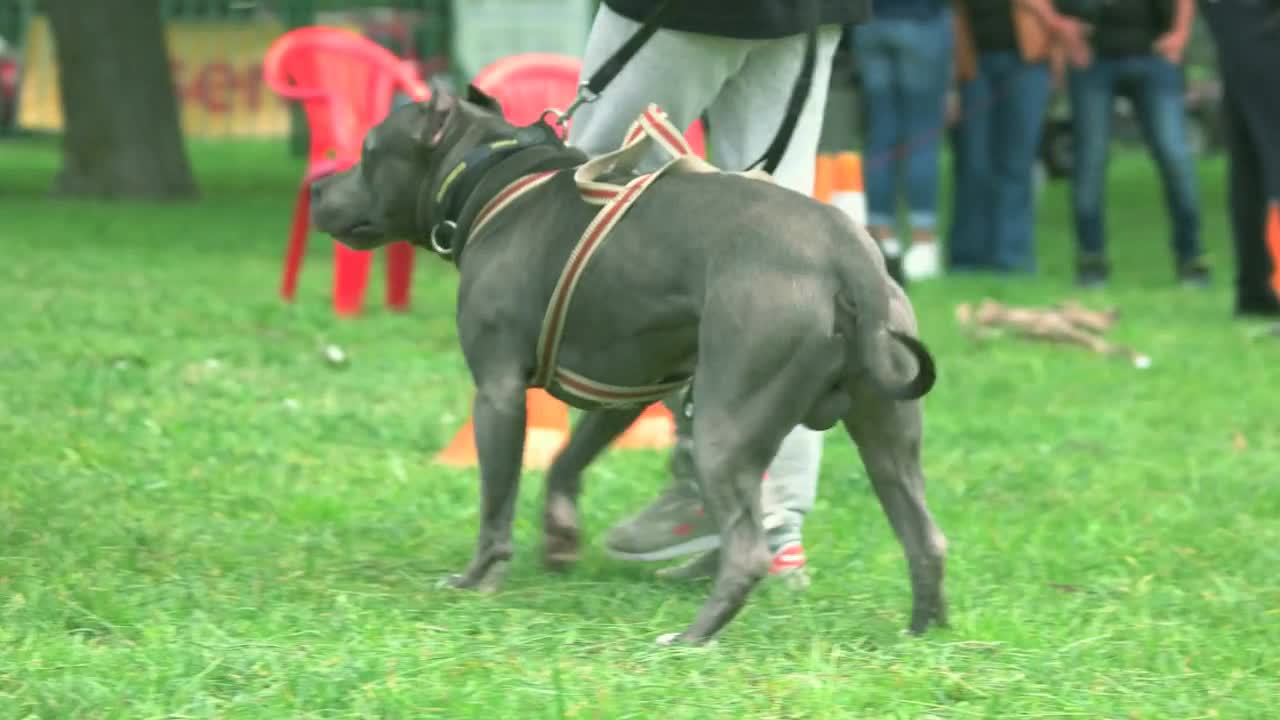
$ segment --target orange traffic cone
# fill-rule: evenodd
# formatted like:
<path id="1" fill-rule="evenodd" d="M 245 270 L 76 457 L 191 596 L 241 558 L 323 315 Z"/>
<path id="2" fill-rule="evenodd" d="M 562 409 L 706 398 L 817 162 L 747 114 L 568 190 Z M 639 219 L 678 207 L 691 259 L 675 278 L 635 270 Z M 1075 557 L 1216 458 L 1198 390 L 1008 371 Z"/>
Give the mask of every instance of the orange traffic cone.
<path id="1" fill-rule="evenodd" d="M 867 218 L 867 208 L 864 188 L 861 156 L 857 153 L 845 151 L 836 154 L 833 163 L 834 184 L 829 202 L 838 207 L 851 217 L 858 224 L 865 225 Z"/>
<path id="2" fill-rule="evenodd" d="M 1280 202 L 1272 202 L 1269 207 L 1266 228 L 1266 241 L 1272 261 L 1273 271 L 1271 282 L 1275 294 L 1280 295 Z"/>
<path id="3" fill-rule="evenodd" d="M 526 395 L 526 433 L 524 446 L 523 463 L 525 468 L 546 469 L 567 440 L 569 433 L 569 416 L 568 407 L 540 389 L 530 389 Z M 442 464 L 458 467 L 475 467 L 478 463 L 478 455 L 475 443 L 473 418 L 469 418 L 448 446 L 437 455 L 436 461 Z"/>
<path id="4" fill-rule="evenodd" d="M 831 202 L 835 185 L 835 158 L 828 154 L 818 154 L 815 163 L 814 192 L 814 198 L 822 202 Z"/>
<path id="5" fill-rule="evenodd" d="M 628 449 L 644 448 L 649 449 L 664 449 L 672 447 L 675 442 L 675 422 L 671 413 L 661 401 L 648 406 L 630 427 L 614 441 L 613 446 L 617 448 Z"/>

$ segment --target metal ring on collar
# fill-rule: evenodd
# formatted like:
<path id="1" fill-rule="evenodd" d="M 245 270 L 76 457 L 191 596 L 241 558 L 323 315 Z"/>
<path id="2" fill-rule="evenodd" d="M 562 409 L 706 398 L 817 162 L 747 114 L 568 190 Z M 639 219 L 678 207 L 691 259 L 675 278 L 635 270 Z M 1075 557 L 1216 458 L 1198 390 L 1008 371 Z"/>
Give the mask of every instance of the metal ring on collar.
<path id="1" fill-rule="evenodd" d="M 442 256 L 447 257 L 451 256 L 453 252 L 451 245 L 444 245 L 441 241 L 438 235 L 441 228 L 446 226 L 450 233 L 456 230 L 457 224 L 453 221 L 444 221 L 435 225 L 432 229 L 430 235 L 430 244 L 433 251 Z"/>
<path id="2" fill-rule="evenodd" d="M 539 121 L 543 122 L 554 128 L 559 128 L 563 129 L 568 119 L 567 113 L 554 108 L 546 108 L 539 116 Z M 546 121 L 548 114 L 554 118 L 553 122 L 547 123 Z"/>

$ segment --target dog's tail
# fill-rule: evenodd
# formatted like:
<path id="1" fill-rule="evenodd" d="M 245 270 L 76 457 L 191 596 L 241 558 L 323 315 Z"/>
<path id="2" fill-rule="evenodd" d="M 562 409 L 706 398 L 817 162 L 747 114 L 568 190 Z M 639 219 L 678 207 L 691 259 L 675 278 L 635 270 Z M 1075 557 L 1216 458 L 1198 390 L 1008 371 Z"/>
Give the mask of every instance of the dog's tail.
<path id="1" fill-rule="evenodd" d="M 888 398 L 905 401 L 921 398 L 931 390 L 936 380 L 936 365 L 927 347 L 917 338 L 889 327 L 890 309 L 890 281 L 883 269 L 882 259 L 874 256 L 875 246 L 867 237 L 865 242 L 859 243 L 863 252 L 848 253 L 840 262 L 841 289 L 835 295 L 835 329 L 847 342 L 847 370 L 850 376 L 865 376 Z M 895 362 L 895 344 L 906 350 L 915 359 L 916 375 L 905 382 L 898 381 L 901 373 L 895 370 L 907 363 Z M 855 228 L 854 233 L 866 233 L 862 228 Z M 859 261 L 867 266 L 858 268 Z"/>
<path id="2" fill-rule="evenodd" d="M 906 401 L 921 398 L 933 388 L 936 380 L 936 365 L 931 353 L 920 339 L 883 325 L 868 328 L 862 321 L 857 303 L 847 296 L 846 290 L 836 294 L 838 332 L 849 341 L 849 357 L 859 364 L 848 369 L 853 373 L 865 373 L 877 387 L 882 394 L 892 399 Z M 893 340 L 913 355 L 917 366 L 916 375 L 902 384 L 888 379 Z"/>

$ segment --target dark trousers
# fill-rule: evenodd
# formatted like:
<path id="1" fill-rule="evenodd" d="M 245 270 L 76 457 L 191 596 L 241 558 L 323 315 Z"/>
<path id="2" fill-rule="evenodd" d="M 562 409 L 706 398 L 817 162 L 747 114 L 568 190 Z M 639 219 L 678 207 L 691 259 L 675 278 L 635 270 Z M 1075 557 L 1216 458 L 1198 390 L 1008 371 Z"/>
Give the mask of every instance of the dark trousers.
<path id="1" fill-rule="evenodd" d="M 1203 14 L 1215 40 L 1224 90 L 1224 110 L 1229 146 L 1229 199 L 1237 262 L 1237 309 L 1247 311 L 1280 311 L 1280 247 L 1268 247 L 1266 228 L 1268 205 L 1280 202 L 1280 74 L 1280 28 L 1269 22 L 1269 5 L 1261 0 L 1219 0 L 1201 3 Z"/>

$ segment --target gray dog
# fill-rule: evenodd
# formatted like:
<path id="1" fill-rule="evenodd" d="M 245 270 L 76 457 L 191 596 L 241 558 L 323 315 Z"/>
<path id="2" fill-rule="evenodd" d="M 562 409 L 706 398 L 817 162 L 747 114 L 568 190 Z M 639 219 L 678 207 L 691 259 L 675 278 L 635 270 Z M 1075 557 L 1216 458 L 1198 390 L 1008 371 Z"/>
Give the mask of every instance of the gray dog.
<path id="1" fill-rule="evenodd" d="M 458 263 L 457 325 L 461 346 L 477 390 L 473 413 L 482 496 L 478 549 L 465 571 L 446 580 L 452 587 L 491 590 L 500 586 L 513 553 L 511 531 L 523 450 L 526 388 L 537 385 L 586 412 L 545 478 L 544 560 L 554 568 L 576 561 L 581 543 L 577 506 L 583 470 L 653 399 L 625 393 L 636 386 L 667 393 L 695 377 L 695 461 L 708 509 L 721 527 L 722 551 L 712 594 L 688 628 L 659 640 L 698 644 L 712 638 L 734 617 L 770 565 L 760 506 L 761 478 L 786 433 L 797 424 L 823 430 L 844 422 L 909 563 L 913 605 L 909 629 L 916 634 L 946 622 L 943 576 L 946 541 L 927 508 L 921 463 L 922 397 L 934 385 L 934 361 L 918 339 L 914 314 L 867 233 L 837 209 L 760 179 L 727 173 L 673 173 L 660 177 L 637 200 L 577 282 L 551 365 L 566 371 L 542 383 L 545 315 L 579 240 L 600 209 L 582 201 L 572 171 L 588 159 L 541 123 L 518 129 L 503 120 L 498 102 L 469 87 L 464 99 L 437 92 L 432 102 L 399 108 L 367 134 L 359 165 L 315 184 L 312 213 L 316 226 L 353 249 L 372 249 L 405 237 Z M 475 217 L 518 179 L 537 173 L 547 179 L 471 232 Z M 585 394 L 568 381 L 585 378 L 617 395 Z"/>

